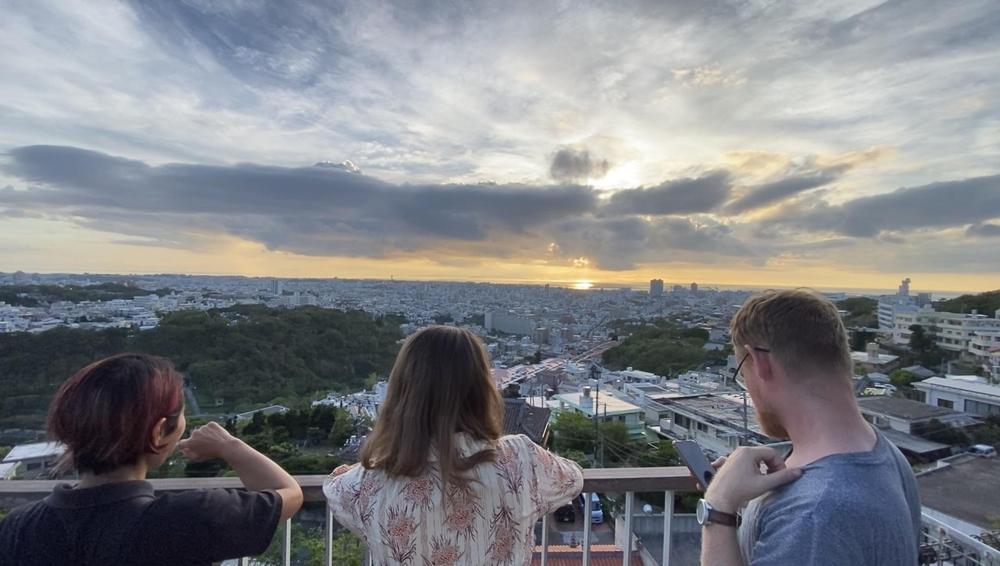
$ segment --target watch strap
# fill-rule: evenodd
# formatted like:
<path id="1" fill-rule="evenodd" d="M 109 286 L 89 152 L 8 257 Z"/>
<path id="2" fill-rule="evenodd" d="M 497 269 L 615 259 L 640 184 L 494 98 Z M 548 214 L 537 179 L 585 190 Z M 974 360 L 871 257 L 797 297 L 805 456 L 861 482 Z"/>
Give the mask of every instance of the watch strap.
<path id="1" fill-rule="evenodd" d="M 741 520 L 742 517 L 738 514 L 732 514 L 709 508 L 707 518 L 709 524 L 716 524 L 733 527 L 739 527 L 742 521 Z"/>

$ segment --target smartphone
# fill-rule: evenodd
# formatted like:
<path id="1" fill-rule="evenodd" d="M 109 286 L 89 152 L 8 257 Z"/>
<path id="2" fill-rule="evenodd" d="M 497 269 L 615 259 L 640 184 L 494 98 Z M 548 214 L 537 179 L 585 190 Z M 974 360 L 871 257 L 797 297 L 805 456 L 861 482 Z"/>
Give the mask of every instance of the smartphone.
<path id="1" fill-rule="evenodd" d="M 684 462 L 701 486 L 702 490 L 706 490 L 716 471 L 700 446 L 696 441 L 684 440 L 686 441 L 674 441 L 673 445 Z"/>

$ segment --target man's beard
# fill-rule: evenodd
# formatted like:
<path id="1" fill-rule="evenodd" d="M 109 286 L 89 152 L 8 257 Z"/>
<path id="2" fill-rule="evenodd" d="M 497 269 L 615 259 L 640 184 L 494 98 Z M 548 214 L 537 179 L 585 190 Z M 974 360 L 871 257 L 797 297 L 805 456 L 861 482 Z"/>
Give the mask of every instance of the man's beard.
<path id="1" fill-rule="evenodd" d="M 757 407 L 756 412 L 758 421 L 764 434 L 772 438 L 783 440 L 788 440 L 789 438 L 787 431 L 781 422 L 777 414 L 771 411 Z"/>

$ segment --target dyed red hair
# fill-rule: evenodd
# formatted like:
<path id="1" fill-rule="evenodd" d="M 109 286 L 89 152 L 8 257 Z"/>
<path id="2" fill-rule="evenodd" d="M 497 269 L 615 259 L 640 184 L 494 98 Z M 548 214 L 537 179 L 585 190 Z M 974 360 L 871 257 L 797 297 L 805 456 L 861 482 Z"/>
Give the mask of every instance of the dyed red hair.
<path id="1" fill-rule="evenodd" d="M 126 353 L 108 357 L 84 367 L 63 383 L 51 403 L 48 416 L 48 434 L 67 446 L 67 459 L 59 464 L 62 469 L 70 468 L 100 474 L 135 464 L 142 455 L 157 452 L 164 447 L 155 445 L 152 439 L 153 428 L 162 417 L 167 419 L 165 432 L 169 434 L 176 429 L 183 406 L 182 377 L 167 360 L 143 354 Z"/>

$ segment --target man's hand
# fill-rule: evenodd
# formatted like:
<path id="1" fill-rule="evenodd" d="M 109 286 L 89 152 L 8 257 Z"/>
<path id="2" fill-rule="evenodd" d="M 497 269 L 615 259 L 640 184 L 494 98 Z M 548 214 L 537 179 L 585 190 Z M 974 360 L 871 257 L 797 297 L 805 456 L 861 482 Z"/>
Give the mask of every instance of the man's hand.
<path id="1" fill-rule="evenodd" d="M 178 450 L 187 458 L 195 462 L 210 460 L 219 458 L 226 459 L 226 453 L 238 440 L 216 422 L 210 422 L 205 425 L 195 428 L 188 439 L 184 439 L 178 443 Z"/>
<path id="2" fill-rule="evenodd" d="M 710 463 L 713 469 L 717 471 L 724 465 L 726 461 L 726 457 L 720 457 Z M 705 488 L 692 472 L 691 476 L 696 478 L 695 479 L 698 490 L 704 492 Z"/>
<path id="3" fill-rule="evenodd" d="M 742 506 L 751 500 L 782 485 L 798 479 L 802 473 L 801 468 L 787 468 L 781 456 L 774 450 L 768 447 L 740 447 L 721 463 L 718 459 L 713 465 L 719 464 L 718 472 L 712 480 L 705 494 L 705 499 L 717 510 L 728 513 L 734 513 Z M 762 473 L 762 465 L 766 467 L 766 473 Z"/>

